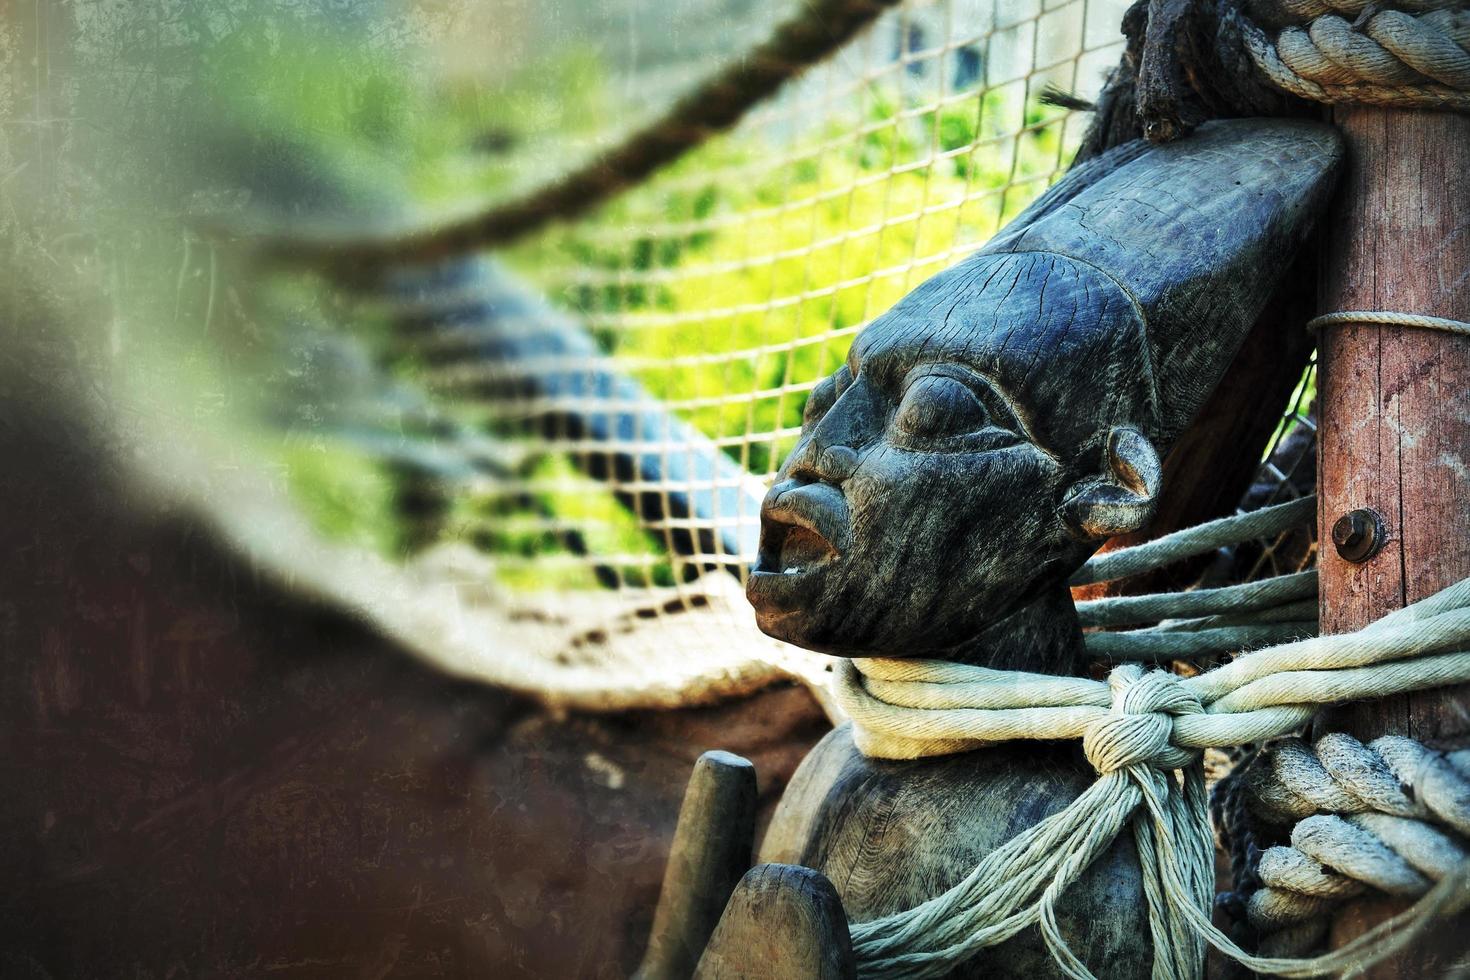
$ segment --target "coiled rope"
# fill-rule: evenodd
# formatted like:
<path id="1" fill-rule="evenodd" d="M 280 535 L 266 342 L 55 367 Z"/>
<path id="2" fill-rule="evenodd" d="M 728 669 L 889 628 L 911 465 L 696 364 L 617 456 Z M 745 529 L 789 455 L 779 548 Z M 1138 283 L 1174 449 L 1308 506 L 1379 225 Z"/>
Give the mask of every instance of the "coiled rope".
<path id="1" fill-rule="evenodd" d="M 1464 838 L 1470 835 L 1470 752 L 1440 753 L 1402 736 L 1384 736 L 1366 746 L 1346 734 L 1332 732 L 1311 747 L 1299 738 L 1286 738 L 1261 750 L 1241 775 L 1246 804 L 1256 818 L 1290 829 L 1290 846 L 1273 846 L 1260 853 L 1253 877 L 1261 884 L 1245 900 L 1246 919 L 1262 935 L 1261 950 L 1276 955 L 1299 955 L 1317 946 L 1327 930 L 1329 913 L 1336 904 L 1371 890 L 1390 895 L 1420 897 L 1470 859 Z"/>
<path id="2" fill-rule="evenodd" d="M 1470 681 L 1470 578 L 1354 633 L 1295 641 L 1244 655 L 1229 664 L 1188 679 L 1130 662 L 1114 668 L 1106 682 L 1005 671 L 936 661 L 856 660 L 839 668 L 839 698 L 854 723 L 857 746 L 871 757 L 906 759 L 959 752 L 1013 739 L 1080 739 L 1100 778 L 1071 805 L 990 853 L 962 883 L 912 910 L 852 926 L 854 949 L 864 976 L 919 977 L 942 975 L 978 951 L 1036 924 L 1063 974 L 1082 979 L 1092 975 L 1067 947 L 1055 921 L 1055 902 L 1130 822 L 1138 848 L 1155 949 L 1154 976 L 1160 980 L 1201 976 L 1205 941 L 1254 970 L 1288 977 L 1321 975 L 1389 955 L 1449 908 L 1462 907 L 1470 893 L 1470 866 L 1458 865 L 1408 911 L 1334 952 L 1307 960 L 1249 955 L 1209 922 L 1213 887 L 1213 849 L 1201 760 L 1204 748 L 1233 746 L 1295 732 L 1323 705 Z M 1217 521 L 1142 546 L 1161 564 L 1226 533 Z M 1095 561 L 1132 569 L 1141 559 L 1124 551 Z M 1263 516 L 1248 515 L 1256 525 L 1276 526 L 1285 507 Z M 1078 575 L 1084 580 L 1107 575 L 1094 564 Z M 1230 518 L 1238 534 L 1246 519 Z"/>
<path id="3" fill-rule="evenodd" d="M 1470 11 L 1462 0 L 1397 0 L 1392 10 L 1365 0 L 1279 0 L 1256 8 L 1267 16 L 1254 19 L 1239 13 L 1232 14 L 1246 53 L 1262 76 L 1279 89 L 1308 100 L 1328 104 L 1351 103 L 1410 108 L 1470 111 Z M 1268 17 L 1288 22 L 1272 38 L 1258 22 Z"/>

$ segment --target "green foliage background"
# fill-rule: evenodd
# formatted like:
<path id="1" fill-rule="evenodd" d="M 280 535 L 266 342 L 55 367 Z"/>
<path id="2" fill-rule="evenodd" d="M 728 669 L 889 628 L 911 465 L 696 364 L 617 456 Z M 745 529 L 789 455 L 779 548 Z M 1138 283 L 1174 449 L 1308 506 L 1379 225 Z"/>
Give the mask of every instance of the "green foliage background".
<path id="1" fill-rule="evenodd" d="M 552 228 L 502 255 L 515 270 L 583 318 L 607 352 L 623 357 L 650 391 L 673 405 L 752 473 L 771 473 L 794 442 L 807 388 L 839 364 L 856 328 L 1012 218 L 1059 174 L 1070 155 L 1059 109 L 1044 105 L 1022 85 L 1002 86 L 925 110 L 897 86 L 869 88 L 846 115 L 831 116 L 819 132 L 786 135 L 775 142 L 743 129 L 715 139 L 585 219 Z M 575 52 L 542 62 L 495 93 L 416 89 L 386 64 L 343 75 L 322 74 L 322 59 L 303 58 L 304 72 L 280 75 L 250 101 L 257 125 L 311 137 L 314 145 L 335 144 L 359 171 L 377 167 L 432 208 L 514 193 L 551 175 L 526 161 L 556 159 L 546 148 L 588 140 L 608 110 L 609 83 L 592 52 Z M 621 579 L 639 584 L 669 584 L 674 575 L 660 542 L 600 488 L 582 486 L 574 491 L 537 493 L 534 500 L 458 500 L 445 527 L 493 554 L 524 559 L 503 572 L 507 583 L 525 588 L 591 588 L 599 583 L 585 562 L 572 561 L 564 541 L 525 513 L 581 525 L 589 553 L 648 558 L 621 569 Z M 361 483 L 351 467 L 304 467 L 293 464 L 293 488 L 325 529 L 341 529 L 345 519 L 332 472 Z M 574 480 L 565 458 L 551 456 L 534 465 L 533 477 Z M 467 423 L 488 424 L 473 406 L 459 406 Z M 371 513 L 351 533 L 373 537 L 362 528 L 391 516 Z M 422 367 L 409 360 L 397 364 L 407 377 L 419 378 Z"/>
<path id="2" fill-rule="evenodd" d="M 335 431 L 356 396 L 334 388 L 332 335 L 361 339 L 408 384 L 428 383 L 423 364 L 386 352 L 387 320 L 342 303 L 322 279 L 243 267 L 190 228 L 198 220 L 293 225 L 304 214 L 371 215 L 389 200 L 450 212 L 519 193 L 621 134 L 607 120 L 633 118 L 605 64 L 592 49 L 556 51 L 491 84 L 442 79 L 413 44 L 385 41 L 373 21 L 306 4 L 286 14 L 227 1 L 204 10 L 183 0 L 164 0 L 142 12 L 110 0 L 81 9 L 78 87 L 68 111 L 95 122 L 74 137 L 96 141 L 92 171 L 62 174 L 58 215 L 88 194 L 96 268 L 109 284 L 118 351 L 151 346 L 155 356 L 116 358 L 139 403 L 221 427 L 226 418 L 270 420 L 248 447 L 264 456 L 323 533 L 397 556 L 424 544 L 402 517 L 402 474 Z M 632 372 L 754 473 L 771 473 L 791 444 L 808 387 L 838 364 L 856 328 L 1016 213 L 1058 173 L 1068 157 L 1059 110 L 1042 106 L 1020 82 L 924 109 L 900 76 L 826 112 L 816 129 L 767 133 L 747 127 L 712 140 L 648 182 L 575 223 L 555 227 L 497 256 L 586 323 L 606 351 L 626 359 Z M 564 487 L 511 498 L 455 494 L 441 530 L 507 559 L 504 580 L 522 588 L 605 587 L 609 582 L 572 556 L 554 524 L 580 525 L 586 552 L 630 557 L 620 580 L 665 585 L 675 577 L 662 543 L 601 488 L 580 482 L 566 457 L 544 453 L 527 459 L 523 478 Z M 495 425 L 480 405 L 446 406 L 464 425 Z M 393 423 L 407 438 L 435 438 L 400 419 Z"/>

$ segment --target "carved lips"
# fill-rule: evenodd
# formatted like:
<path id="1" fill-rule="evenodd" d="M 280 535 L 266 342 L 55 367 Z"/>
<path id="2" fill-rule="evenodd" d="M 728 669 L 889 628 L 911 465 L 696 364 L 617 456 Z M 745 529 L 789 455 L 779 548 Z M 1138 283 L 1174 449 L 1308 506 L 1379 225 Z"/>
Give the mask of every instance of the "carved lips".
<path id="1" fill-rule="evenodd" d="M 802 483 L 788 479 L 774 486 L 764 500 L 761 513 L 762 525 L 759 553 L 747 583 L 747 597 L 760 615 L 791 610 L 819 592 L 826 573 L 842 556 L 850 539 L 850 518 L 846 500 L 838 488 L 826 483 Z"/>

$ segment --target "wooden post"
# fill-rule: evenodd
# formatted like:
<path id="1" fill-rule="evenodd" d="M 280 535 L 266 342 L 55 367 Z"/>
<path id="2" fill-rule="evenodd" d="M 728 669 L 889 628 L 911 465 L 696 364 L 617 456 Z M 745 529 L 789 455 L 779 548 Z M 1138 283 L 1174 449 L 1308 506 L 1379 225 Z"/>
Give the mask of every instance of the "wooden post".
<path id="1" fill-rule="evenodd" d="M 1325 328 L 1321 340 L 1320 542 L 1321 622 L 1324 634 L 1353 630 L 1470 575 L 1470 339 L 1422 329 L 1351 325 Z M 1336 109 L 1334 115 L 1349 144 L 1349 168 L 1327 240 L 1322 301 L 1324 312 L 1360 310 L 1410 312 L 1470 321 L 1470 117 L 1361 107 Z M 1388 698 L 1334 709 L 1320 721 L 1321 730 L 1345 731 L 1365 740 L 1390 732 L 1452 745 L 1470 739 L 1470 687 Z M 1371 508 L 1383 516 L 1388 536 L 1382 551 L 1360 564 L 1340 558 L 1330 536 L 1335 521 L 1355 508 Z M 1382 901 L 1348 905 L 1333 924 L 1334 946 L 1354 937 L 1403 906 Z M 1421 950 L 1377 969 L 1378 976 L 1430 975 L 1406 964 L 1423 963 Z"/>

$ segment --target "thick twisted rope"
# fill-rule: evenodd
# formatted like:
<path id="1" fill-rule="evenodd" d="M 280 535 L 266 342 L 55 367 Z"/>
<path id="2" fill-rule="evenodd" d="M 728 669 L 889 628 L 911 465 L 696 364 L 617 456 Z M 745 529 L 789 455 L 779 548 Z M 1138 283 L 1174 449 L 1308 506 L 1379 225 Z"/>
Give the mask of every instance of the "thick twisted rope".
<path id="1" fill-rule="evenodd" d="M 1271 536 L 1312 520 L 1315 516 L 1317 497 L 1312 495 L 1300 499 L 1212 521 L 1180 530 L 1140 545 L 1098 555 L 1090 560 L 1069 579 L 1069 586 L 1079 586 L 1137 575 L 1185 558 L 1209 552 L 1244 541 Z"/>
<path id="2" fill-rule="evenodd" d="M 1102 598 L 1078 603 L 1077 607 L 1082 626 L 1112 626 L 1184 617 L 1201 617 L 1269 610 L 1304 599 L 1316 600 L 1318 576 L 1314 568 L 1305 571 L 1232 586 L 1176 592 Z"/>
<path id="3" fill-rule="evenodd" d="M 1461 0 L 1401 0 L 1390 10 L 1362 0 L 1277 0 L 1256 5 L 1251 12 L 1265 15 L 1255 20 L 1237 12 L 1230 15 L 1248 57 L 1263 77 L 1279 90 L 1316 102 L 1370 104 L 1396 107 L 1470 111 L 1470 12 Z M 1269 19 L 1287 22 L 1272 38 L 1258 21 Z"/>
<path id="4" fill-rule="evenodd" d="M 1261 951 L 1276 955 L 1299 955 L 1315 947 L 1325 934 L 1332 906 L 1370 890 L 1403 897 L 1419 897 L 1470 859 L 1470 752 L 1443 754 L 1402 736 L 1385 736 L 1366 746 L 1346 734 L 1332 733 L 1319 740 L 1313 749 L 1297 738 L 1286 739 L 1263 750 L 1242 775 L 1248 808 L 1265 822 L 1292 827 L 1289 846 L 1274 846 L 1262 852 L 1254 874 L 1261 886 L 1250 894 L 1244 907 L 1248 921 L 1262 936 Z"/>
<path id="5" fill-rule="evenodd" d="M 1084 634 L 1084 649 L 1098 660 L 1157 662 L 1212 657 L 1317 636 L 1317 571 L 1311 570 L 1223 588 L 1105 598 L 1077 603 L 1079 621 L 1085 627 L 1168 621 L 1156 626 L 1125 631 L 1098 631 Z"/>
<path id="6" fill-rule="evenodd" d="M 1202 748 L 1236 745 L 1291 733 L 1307 722 L 1320 705 L 1470 681 L 1470 583 L 1469 578 L 1356 632 L 1289 643 L 1242 656 L 1229 664 L 1189 679 L 1128 663 L 1114 669 L 1106 681 L 1002 671 L 938 661 L 860 660 L 841 664 L 838 696 L 854 723 L 855 742 L 866 755 L 901 760 L 951 753 L 1009 740 L 1079 738 L 1100 779 L 1071 805 L 995 850 L 958 886 L 912 910 L 852 926 L 854 948 L 865 976 L 921 977 L 941 975 L 974 953 L 1036 923 L 1064 975 L 1081 978 L 1092 976 L 1068 949 L 1055 923 L 1054 902 L 1132 821 L 1155 944 L 1154 976 L 1160 980 L 1199 977 L 1205 940 L 1254 970 L 1288 976 L 1318 976 L 1396 948 L 1447 907 L 1465 898 L 1467 869 L 1458 867 L 1397 922 L 1393 941 L 1380 929 L 1335 952 L 1306 961 L 1248 955 L 1210 924 L 1208 912 L 1213 879 L 1212 843 L 1200 759 Z"/>
<path id="7" fill-rule="evenodd" d="M 1081 624 L 1088 627 L 1172 621 L 1160 626 L 1116 632 L 1089 632 L 1083 641 L 1089 654 L 1101 660 L 1155 662 L 1214 656 L 1315 636 L 1318 629 L 1316 604 L 1317 576 L 1315 569 L 1262 581 L 1211 589 L 1106 598 L 1081 602 L 1077 607 Z M 1242 541 L 1276 535 L 1315 519 L 1316 496 L 1307 497 L 1190 527 L 1149 542 L 1093 558 L 1069 580 L 1073 586 L 1132 576 Z"/>

